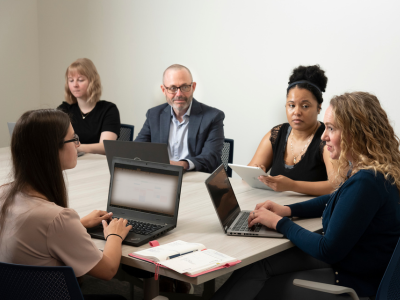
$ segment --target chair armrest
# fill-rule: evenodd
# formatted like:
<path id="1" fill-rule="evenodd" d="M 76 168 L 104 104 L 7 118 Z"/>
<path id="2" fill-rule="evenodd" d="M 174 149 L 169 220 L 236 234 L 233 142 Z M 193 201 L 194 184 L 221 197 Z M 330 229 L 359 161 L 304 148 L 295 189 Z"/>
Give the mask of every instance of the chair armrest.
<path id="1" fill-rule="evenodd" d="M 297 279 L 294 279 L 293 283 L 296 287 L 297 286 L 314 290 L 332 294 L 340 294 L 347 293 L 355 300 L 359 300 L 359 299 L 356 293 L 353 289 L 346 287 L 316 282 Z"/>

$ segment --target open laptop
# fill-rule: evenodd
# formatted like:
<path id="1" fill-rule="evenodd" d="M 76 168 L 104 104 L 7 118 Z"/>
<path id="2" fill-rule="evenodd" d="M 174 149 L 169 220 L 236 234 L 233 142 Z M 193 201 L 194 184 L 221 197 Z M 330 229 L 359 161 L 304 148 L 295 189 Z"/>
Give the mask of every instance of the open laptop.
<path id="1" fill-rule="evenodd" d="M 157 163 L 169 164 L 170 161 L 168 153 L 167 144 L 144 142 L 121 141 L 113 140 L 103 140 L 104 144 L 107 160 L 111 174 L 112 166 L 112 159 L 115 157 L 127 158 L 142 161 L 159 162 Z"/>
<path id="2" fill-rule="evenodd" d="M 128 224 L 133 226 L 123 243 L 134 246 L 140 246 L 175 228 L 177 224 L 178 212 L 182 182 L 183 168 L 178 166 L 120 158 L 113 158 L 107 207 L 107 211 L 113 212 L 113 218 L 123 218 L 128 219 Z M 101 224 L 93 228 L 88 229 L 88 233 L 95 238 L 104 239 L 103 228 Z"/>
<path id="3" fill-rule="evenodd" d="M 251 211 L 241 211 L 223 164 L 220 165 L 207 179 L 205 183 L 217 214 L 217 215 L 226 234 L 234 236 L 274 237 L 283 237 L 283 234 L 280 233 L 263 225 L 257 225 L 250 228 L 248 226 L 248 217 Z"/>
<path id="4" fill-rule="evenodd" d="M 16 123 L 14 122 L 7 122 L 8 127 L 9 131 L 10 137 L 12 137 L 12 134 Z"/>
<path id="5" fill-rule="evenodd" d="M 264 183 L 259 181 L 258 177 L 261 176 L 267 176 L 267 172 L 266 174 L 261 168 L 257 167 L 248 166 L 233 164 L 228 164 L 229 167 L 233 170 L 246 182 L 253 188 L 264 189 L 273 191 L 273 189 L 266 185 Z"/>

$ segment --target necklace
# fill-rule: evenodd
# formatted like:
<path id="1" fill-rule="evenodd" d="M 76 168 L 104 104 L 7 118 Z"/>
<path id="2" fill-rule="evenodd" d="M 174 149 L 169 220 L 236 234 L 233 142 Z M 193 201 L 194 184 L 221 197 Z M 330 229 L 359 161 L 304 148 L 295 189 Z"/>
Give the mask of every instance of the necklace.
<path id="1" fill-rule="evenodd" d="M 79 107 L 79 109 L 83 120 L 84 119 L 87 117 L 87 116 L 93 109 L 87 113 L 85 115 L 80 109 Z"/>
<path id="2" fill-rule="evenodd" d="M 318 127 L 318 122 L 316 128 L 310 136 L 307 141 L 303 148 L 298 155 L 295 156 L 294 153 L 292 141 L 293 139 L 293 134 L 290 141 L 291 149 L 293 157 L 294 157 L 293 162 L 295 165 L 297 161 L 297 159 L 303 152 L 308 146 L 310 144 L 311 140 L 313 137 L 315 133 L 319 126 Z"/>

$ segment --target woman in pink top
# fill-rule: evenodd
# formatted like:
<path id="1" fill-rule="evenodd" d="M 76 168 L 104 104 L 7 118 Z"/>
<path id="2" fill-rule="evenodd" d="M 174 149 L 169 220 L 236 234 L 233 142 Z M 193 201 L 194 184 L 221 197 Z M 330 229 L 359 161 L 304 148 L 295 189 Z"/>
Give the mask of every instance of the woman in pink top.
<path id="1" fill-rule="evenodd" d="M 11 146 L 13 173 L 14 181 L 0 187 L 0 261 L 17 264 L 44 266 L 54 266 L 67 265 L 72 267 L 77 277 L 88 274 L 101 279 L 108 280 L 114 277 L 120 264 L 121 254 L 121 243 L 131 228 L 125 219 L 112 220 L 108 225 L 106 221 L 111 219 L 112 214 L 105 211 L 97 210 L 80 219 L 75 210 L 68 208 L 68 197 L 63 175 L 63 171 L 74 168 L 77 163 L 77 149 L 79 145 L 79 138 L 74 132 L 67 114 L 54 110 L 38 110 L 25 112 L 16 124 L 12 137 Z M 86 229 L 97 225 L 103 223 L 106 240 L 104 251 L 100 251 L 92 241 Z"/>

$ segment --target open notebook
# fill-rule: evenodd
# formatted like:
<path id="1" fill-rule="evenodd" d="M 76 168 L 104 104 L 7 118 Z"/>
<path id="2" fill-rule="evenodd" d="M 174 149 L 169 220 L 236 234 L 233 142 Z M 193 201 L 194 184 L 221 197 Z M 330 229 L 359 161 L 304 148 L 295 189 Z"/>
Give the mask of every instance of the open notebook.
<path id="1" fill-rule="evenodd" d="M 216 270 L 229 267 L 241 262 L 241 261 L 229 256 L 214 250 L 205 248 L 204 245 L 197 243 L 189 243 L 179 240 L 160 246 L 155 246 L 151 248 L 129 254 L 130 256 L 153 263 L 158 267 L 163 267 L 171 269 L 179 273 L 192 277 L 196 277 L 203 274 Z M 154 244 L 158 245 L 158 241 Z"/>

